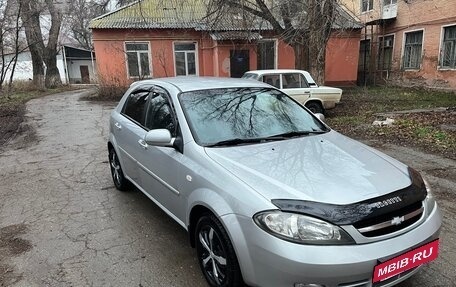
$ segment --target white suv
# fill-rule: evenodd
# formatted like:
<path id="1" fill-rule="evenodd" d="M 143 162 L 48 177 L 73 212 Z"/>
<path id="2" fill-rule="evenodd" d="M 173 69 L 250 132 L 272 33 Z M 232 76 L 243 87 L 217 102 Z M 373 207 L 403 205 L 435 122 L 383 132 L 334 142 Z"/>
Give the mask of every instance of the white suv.
<path id="1" fill-rule="evenodd" d="M 249 71 L 244 74 L 243 78 L 261 81 L 276 87 L 290 96 L 300 103 L 304 105 L 314 113 L 324 113 L 326 109 L 334 108 L 340 101 L 342 93 L 342 89 L 317 85 L 311 76 L 307 71 L 297 70 L 275 69 L 277 70 L 263 70 Z"/>

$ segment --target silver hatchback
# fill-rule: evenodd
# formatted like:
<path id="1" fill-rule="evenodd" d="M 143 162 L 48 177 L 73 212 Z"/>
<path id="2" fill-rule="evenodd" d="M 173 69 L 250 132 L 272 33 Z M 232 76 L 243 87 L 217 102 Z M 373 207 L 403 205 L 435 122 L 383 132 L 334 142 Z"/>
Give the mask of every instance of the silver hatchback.
<path id="1" fill-rule="evenodd" d="M 190 243 L 195 248 L 201 270 L 210 286 L 241 286 L 338 287 L 392 286 L 416 273 L 422 265 L 435 259 L 438 254 L 438 237 L 441 224 L 441 214 L 428 185 L 416 171 L 392 158 L 332 130 L 308 110 L 280 91 L 264 83 L 238 79 L 179 77 L 149 80 L 133 83 L 111 115 L 108 148 L 112 176 L 117 189 L 126 190 L 133 184 L 189 232 Z"/>

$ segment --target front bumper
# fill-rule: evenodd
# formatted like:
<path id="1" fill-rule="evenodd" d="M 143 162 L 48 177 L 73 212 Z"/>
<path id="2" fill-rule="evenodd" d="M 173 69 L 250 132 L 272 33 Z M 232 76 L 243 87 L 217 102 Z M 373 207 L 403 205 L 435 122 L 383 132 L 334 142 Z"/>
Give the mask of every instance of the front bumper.
<path id="1" fill-rule="evenodd" d="M 352 286 L 361 287 L 380 286 L 384 287 L 391 286 L 413 275 L 419 268 L 414 270 L 399 278 L 388 280 L 382 284 L 376 285 L 371 284 L 373 271 L 379 260 L 384 261 L 438 238 L 442 217 L 436 203 L 427 219 L 420 225 L 406 233 L 393 238 L 366 244 L 339 246 L 322 246 L 294 244 L 271 235 L 256 226 L 251 218 L 231 214 L 221 217 L 224 224 L 229 227 L 231 239 L 234 245 L 244 280 L 250 286 L 285 286 L 292 287 L 295 283 L 320 284 L 326 287 L 333 287 Z"/>

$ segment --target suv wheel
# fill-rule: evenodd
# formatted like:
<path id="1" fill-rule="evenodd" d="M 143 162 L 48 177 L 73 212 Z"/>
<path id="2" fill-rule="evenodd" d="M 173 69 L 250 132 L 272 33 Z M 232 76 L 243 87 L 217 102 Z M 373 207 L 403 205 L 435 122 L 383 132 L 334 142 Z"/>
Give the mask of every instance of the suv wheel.
<path id="1" fill-rule="evenodd" d="M 196 227 L 195 238 L 198 261 L 201 269 L 206 279 L 210 286 L 221 286 L 225 287 L 238 286 L 243 286 L 242 278 L 235 252 L 227 233 L 217 218 L 212 214 L 204 214 L 198 221 Z"/>

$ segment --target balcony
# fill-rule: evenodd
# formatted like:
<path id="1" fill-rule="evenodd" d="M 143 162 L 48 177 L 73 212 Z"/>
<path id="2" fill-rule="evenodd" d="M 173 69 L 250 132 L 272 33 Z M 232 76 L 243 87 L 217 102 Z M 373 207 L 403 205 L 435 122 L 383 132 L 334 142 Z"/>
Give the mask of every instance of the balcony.
<path id="1" fill-rule="evenodd" d="M 397 14 L 397 3 L 386 4 L 386 2 L 384 6 L 383 5 L 382 18 L 383 20 L 396 18 Z M 387 2 L 391 2 L 389 1 L 384 1 Z"/>

